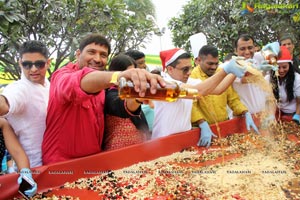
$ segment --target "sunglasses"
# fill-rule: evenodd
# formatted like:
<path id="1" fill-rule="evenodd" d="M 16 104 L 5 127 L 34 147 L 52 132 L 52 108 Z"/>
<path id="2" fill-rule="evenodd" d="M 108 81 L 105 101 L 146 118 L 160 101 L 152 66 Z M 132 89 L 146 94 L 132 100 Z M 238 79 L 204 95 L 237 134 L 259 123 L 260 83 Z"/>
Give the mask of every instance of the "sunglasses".
<path id="1" fill-rule="evenodd" d="M 45 67 L 46 63 L 47 62 L 39 60 L 35 62 L 28 61 L 24 61 L 20 64 L 24 67 L 23 68 L 28 70 L 32 68 L 33 64 L 37 69 L 41 69 Z"/>
<path id="2" fill-rule="evenodd" d="M 175 69 L 181 70 L 183 73 L 184 74 L 185 74 L 189 73 L 192 69 L 192 67 L 188 67 L 178 68 L 175 67 Z"/>

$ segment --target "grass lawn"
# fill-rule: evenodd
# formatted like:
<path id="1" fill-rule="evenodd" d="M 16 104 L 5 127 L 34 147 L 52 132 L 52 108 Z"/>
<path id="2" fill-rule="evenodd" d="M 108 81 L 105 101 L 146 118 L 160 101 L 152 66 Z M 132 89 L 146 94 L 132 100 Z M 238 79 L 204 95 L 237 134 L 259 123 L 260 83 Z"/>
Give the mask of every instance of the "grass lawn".
<path id="1" fill-rule="evenodd" d="M 152 65 L 161 66 L 161 61 L 159 56 L 157 55 L 146 55 L 146 64 Z"/>

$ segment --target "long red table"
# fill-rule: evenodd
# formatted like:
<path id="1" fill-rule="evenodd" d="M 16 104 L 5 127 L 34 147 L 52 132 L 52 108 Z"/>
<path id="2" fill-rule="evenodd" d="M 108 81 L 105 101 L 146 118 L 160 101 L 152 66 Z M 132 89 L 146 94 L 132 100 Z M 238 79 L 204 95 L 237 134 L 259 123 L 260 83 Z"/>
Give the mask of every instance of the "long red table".
<path id="1" fill-rule="evenodd" d="M 183 149 L 190 146 L 196 145 L 199 138 L 199 129 L 197 128 L 192 130 L 145 142 L 145 143 L 134 145 L 120 149 L 111 151 L 103 152 L 95 155 L 58 163 L 39 167 L 33 169 L 33 178 L 37 183 L 39 192 L 47 190 L 51 188 L 56 188 L 62 185 L 66 182 L 74 181 L 83 177 L 91 177 L 97 175 L 93 172 L 98 172 L 123 168 L 139 162 L 152 160 L 162 156 L 165 156 Z M 8 175 L 0 176 L 0 199 L 8 199 L 18 195 L 18 186 L 17 182 L 18 174 L 10 174 Z M 246 131 L 245 118 L 236 118 L 234 119 L 219 123 L 221 137 L 223 137 L 227 135 Z M 213 132 L 217 134 L 217 128 L 215 124 L 211 126 Z M 258 123 L 258 118 L 254 120 Z"/>

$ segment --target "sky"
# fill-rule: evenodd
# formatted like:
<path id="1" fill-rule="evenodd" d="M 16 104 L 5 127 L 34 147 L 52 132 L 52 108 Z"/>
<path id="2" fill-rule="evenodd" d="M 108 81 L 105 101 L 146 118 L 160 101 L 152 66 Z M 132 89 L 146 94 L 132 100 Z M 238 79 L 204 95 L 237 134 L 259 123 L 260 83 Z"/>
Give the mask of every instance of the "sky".
<path id="1" fill-rule="evenodd" d="M 152 0 L 156 10 L 156 23 L 161 30 L 165 26 L 166 30 L 164 35 L 160 37 L 155 35 L 153 36 L 151 41 L 145 45 L 146 47 L 145 49 L 141 49 L 145 54 L 158 55 L 161 50 L 165 50 L 169 49 L 174 48 L 174 45 L 172 45 L 171 33 L 167 26 L 168 21 L 173 17 L 178 16 L 182 11 L 182 7 L 186 4 L 187 4 L 188 0 Z"/>

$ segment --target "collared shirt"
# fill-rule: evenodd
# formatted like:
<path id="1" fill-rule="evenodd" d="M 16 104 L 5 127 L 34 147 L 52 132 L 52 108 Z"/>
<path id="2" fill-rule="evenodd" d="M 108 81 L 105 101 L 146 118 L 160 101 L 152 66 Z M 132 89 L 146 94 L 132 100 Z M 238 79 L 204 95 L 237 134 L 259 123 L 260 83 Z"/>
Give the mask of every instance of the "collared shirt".
<path id="1" fill-rule="evenodd" d="M 233 115 L 241 115 L 243 111 L 247 110 L 246 106 L 244 106 L 240 100 L 238 95 L 230 85 L 223 93 L 219 95 L 210 95 L 204 96 L 198 100 L 193 103 L 192 114 L 192 122 L 196 122 L 202 119 L 206 120 L 209 124 L 213 124 L 217 122 L 228 120 L 228 115 L 226 107 L 227 104 L 233 111 Z M 201 69 L 199 65 L 194 68 L 192 72 L 190 77 L 203 80 L 203 81 L 209 78 Z M 221 69 L 219 68 L 216 70 L 218 71 Z"/>
<path id="2" fill-rule="evenodd" d="M 49 81 L 45 78 L 45 84 L 43 85 L 31 82 L 22 73 L 21 79 L 10 84 L 4 89 L 2 95 L 5 96 L 9 104 L 9 112 L 5 116 L 15 132 L 30 161 L 30 167 L 42 166 L 42 157 L 41 146 L 45 129 L 45 122 L 48 102 L 49 96 L 49 89 L 50 85 Z"/>
<path id="3" fill-rule="evenodd" d="M 191 130 L 192 126 L 191 125 L 191 112 L 193 100 L 185 99 L 178 99 L 177 101 L 173 102 L 153 101 L 154 105 L 154 120 L 152 134 L 152 139 L 167 136 L 172 134 L 181 132 Z M 172 79 L 166 72 L 164 79 L 167 81 L 171 81 L 176 82 L 179 84 L 182 82 Z M 187 84 L 191 84 L 189 79 Z"/>
<path id="4" fill-rule="evenodd" d="M 263 88 L 260 87 L 265 87 L 261 82 L 257 83 L 251 82 L 253 83 L 242 83 L 240 78 L 236 78 L 232 85 L 234 89 L 238 94 L 243 104 L 247 107 L 249 112 L 253 114 L 254 114 L 265 111 L 267 98 L 271 98 L 272 94 L 268 94 Z M 265 60 L 261 53 L 262 52 L 256 52 L 253 57 L 254 65 L 251 65 L 254 67 L 259 65 Z M 261 77 L 261 80 L 264 81 L 264 77 Z"/>
<path id="5" fill-rule="evenodd" d="M 100 152 L 103 137 L 104 127 L 104 106 L 105 94 L 104 90 L 96 94 L 88 94 L 81 89 L 80 84 L 82 78 L 87 74 L 95 70 L 87 67 L 80 69 L 77 64 L 70 63 L 55 72 L 52 76 L 51 81 L 50 94 L 47 117 L 46 120 L 46 129 L 42 146 L 43 156 L 43 163 L 47 164 L 70 159 L 91 155 Z"/>

